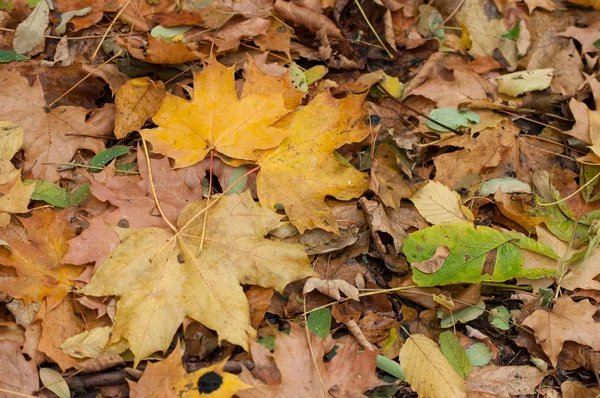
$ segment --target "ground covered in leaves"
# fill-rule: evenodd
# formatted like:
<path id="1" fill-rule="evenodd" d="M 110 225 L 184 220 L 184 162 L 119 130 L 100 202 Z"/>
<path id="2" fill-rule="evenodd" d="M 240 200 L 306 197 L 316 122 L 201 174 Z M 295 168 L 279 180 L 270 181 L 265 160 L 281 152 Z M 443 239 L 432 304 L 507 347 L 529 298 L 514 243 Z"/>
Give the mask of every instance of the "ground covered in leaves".
<path id="1" fill-rule="evenodd" d="M 296 0 L 0 0 L 0 397 L 337 397 L 491 398 L 500 397 L 592 398 L 600 395 L 600 184 L 600 2 L 593 0 Z"/>

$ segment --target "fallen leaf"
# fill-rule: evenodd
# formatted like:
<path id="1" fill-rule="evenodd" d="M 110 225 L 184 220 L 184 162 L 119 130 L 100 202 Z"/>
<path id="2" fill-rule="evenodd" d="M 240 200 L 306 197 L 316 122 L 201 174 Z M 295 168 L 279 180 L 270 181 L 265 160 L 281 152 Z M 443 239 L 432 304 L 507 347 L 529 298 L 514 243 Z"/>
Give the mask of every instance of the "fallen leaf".
<path id="1" fill-rule="evenodd" d="M 536 394 L 536 389 L 541 383 L 545 373 L 533 366 L 506 366 L 486 365 L 488 366 L 474 368 L 467 378 L 467 385 L 470 393 L 480 393 L 491 394 L 495 396 L 505 397 L 532 394 Z"/>
<path id="2" fill-rule="evenodd" d="M 19 176 L 20 172 L 14 166 L 11 162 L 11 160 L 21 147 L 23 143 L 24 135 L 23 129 L 11 122 L 7 121 L 0 121 L 0 185 L 8 183 L 15 180 Z"/>
<path id="3" fill-rule="evenodd" d="M 596 351 L 600 351 L 600 324 L 594 321 L 593 316 L 598 309 L 587 300 L 575 302 L 567 296 L 562 296 L 556 300 L 556 306 L 551 310 L 538 310 L 524 320 L 521 324 L 533 329 L 537 341 L 542 347 L 555 368 L 565 340 L 573 341 L 591 347 Z"/>
<path id="4" fill-rule="evenodd" d="M 111 343 L 124 338 L 128 340 L 136 362 L 157 351 L 166 350 L 186 315 L 217 331 L 220 339 L 248 348 L 248 339 L 256 334 L 250 325 L 248 303 L 239 283 L 272 287 L 280 292 L 289 282 L 314 275 L 302 246 L 265 240 L 264 236 L 277 225 L 281 217 L 268 209 L 260 208 L 246 193 L 220 197 L 208 213 L 207 220 L 196 216 L 206 205 L 206 201 L 193 202 L 181 212 L 177 224 L 180 229 L 189 222 L 184 234 L 175 239 L 171 231 L 155 228 L 133 229 L 117 229 L 121 242 L 98 270 L 88 285 L 82 289 L 82 293 L 93 296 L 115 295 L 120 297 Z M 201 236 L 204 236 L 204 248 L 199 250 Z M 235 223 L 236 229 L 229 228 L 230 223 Z"/>
<path id="5" fill-rule="evenodd" d="M 523 259 L 520 252 L 522 248 L 552 258 L 556 258 L 556 254 L 548 247 L 534 240 L 515 233 L 505 233 L 489 227 L 480 226 L 476 228 L 471 224 L 462 223 L 458 224 L 439 224 L 410 234 L 404 242 L 404 252 L 410 263 L 425 261 L 433 257 L 439 246 L 447 246 L 450 252 L 439 271 L 427 274 L 413 268 L 413 279 L 419 286 L 433 286 L 454 283 L 475 283 L 481 281 L 495 281 L 500 282 L 516 277 L 528 277 L 534 279 L 552 275 L 556 272 L 555 268 L 540 268 L 532 269 L 523 267 Z"/>
<path id="6" fill-rule="evenodd" d="M 530 16 L 537 7 L 545 9 L 549 11 L 554 11 L 552 10 L 556 9 L 556 4 L 552 1 L 554 0 L 524 0 L 529 10 L 529 12 Z"/>
<path id="7" fill-rule="evenodd" d="M 553 69 L 536 69 L 506 74 L 499 77 L 496 80 L 498 84 L 498 92 L 506 94 L 515 97 L 527 92 L 543 90 L 551 86 L 550 85 L 553 77 Z"/>
<path id="8" fill-rule="evenodd" d="M 600 388 L 596 386 L 597 387 L 591 387 L 589 388 L 579 381 L 572 381 L 568 380 L 563 382 L 560 387 L 563 398 L 592 398 L 597 397 L 600 392 Z"/>
<path id="9" fill-rule="evenodd" d="M 339 301 L 341 298 L 340 292 L 343 292 L 347 297 L 357 301 L 360 301 L 359 291 L 356 287 L 345 281 L 340 279 L 334 280 L 324 280 L 317 278 L 308 278 L 303 289 L 303 296 L 316 289 L 322 293 Z"/>
<path id="10" fill-rule="evenodd" d="M 50 10 L 47 3 L 44 1 L 39 1 L 29 16 L 17 26 L 13 43 L 13 48 L 16 53 L 23 54 L 30 51 L 44 39 L 44 34 L 49 22 L 49 14 Z"/>
<path id="11" fill-rule="evenodd" d="M 445 358 L 437 344 L 423 335 L 417 334 L 413 334 L 405 342 L 400 351 L 400 363 L 406 375 L 406 380 L 414 391 L 421 397 L 436 398 L 442 398 L 467 397 L 467 388 L 465 382 L 456 372 Z"/>
<path id="12" fill-rule="evenodd" d="M 155 129 L 146 129 L 139 132 L 153 144 L 153 150 L 166 155 L 174 159 L 176 168 L 190 166 L 202 160 L 212 149 L 226 157 L 248 161 L 256 161 L 255 150 L 272 148 L 278 145 L 285 137 L 287 132 L 282 129 L 270 126 L 290 111 L 285 107 L 282 91 L 259 95 L 248 95 L 244 92 L 239 100 L 234 88 L 234 70 L 215 62 L 194 76 L 194 94 L 191 102 L 171 94 L 166 95 L 157 113 L 153 116 L 153 120 L 159 127 Z M 264 74 L 257 74 L 255 79 L 247 80 L 245 85 L 250 87 L 261 84 L 260 77 Z"/>
<path id="13" fill-rule="evenodd" d="M 28 206 L 32 195 L 36 187 L 36 183 L 25 185 L 18 176 L 17 179 L 8 193 L 0 198 L 0 212 L 4 212 L 13 214 L 18 213 L 25 213 L 29 212 Z"/>
<path id="14" fill-rule="evenodd" d="M 83 148 L 90 150 L 97 153 L 104 149 L 104 144 L 99 138 L 108 134 L 113 129 L 114 106 L 107 105 L 103 108 L 95 111 L 88 115 L 88 110 L 78 107 L 57 107 L 46 113 L 46 103 L 41 85 L 38 79 L 31 88 L 27 80 L 15 72 L 3 72 L 0 78 L 0 101 L 4 104 L 0 108 L 0 120 L 12 121 L 21 127 L 24 132 L 24 139 L 23 148 L 25 156 L 24 168 L 30 170 L 34 178 L 50 182 L 55 182 L 62 177 L 57 170 L 57 163 L 69 163 L 77 150 Z"/>
<path id="15" fill-rule="evenodd" d="M 12 297 L 23 299 L 27 302 L 41 302 L 45 297 L 50 308 L 56 307 L 71 290 L 74 283 L 71 281 L 83 271 L 81 267 L 69 265 L 58 265 L 67 250 L 67 243 L 73 236 L 69 229 L 65 212 L 56 212 L 49 209 L 40 209 L 32 212 L 32 217 L 19 219 L 27 230 L 28 240 L 20 240 L 4 236 L 0 237 L 9 244 L 0 248 L 0 263 L 14 268 L 17 276 L 13 278 L 9 277 L 0 277 L 0 290 Z"/>
<path id="16" fill-rule="evenodd" d="M 282 18 L 293 22 L 294 24 L 305 27 L 312 32 L 316 33 L 323 29 L 329 38 L 340 39 L 343 37 L 339 28 L 328 18 L 324 15 L 309 8 L 303 7 L 296 4 L 295 3 L 282 0 L 275 0 L 274 9 L 278 14 Z"/>
<path id="17" fill-rule="evenodd" d="M 143 125 L 160 107 L 162 101 L 166 94 L 165 88 L 162 82 L 155 83 L 148 78 L 138 78 L 127 81 L 118 91 L 115 98 L 116 107 L 115 130 L 115 136 L 120 139 L 124 137 L 132 131 L 140 129 Z"/>
<path id="18" fill-rule="evenodd" d="M 597 23 L 587 27 L 582 27 L 570 26 L 563 32 L 559 33 L 560 36 L 569 37 L 573 38 L 581 44 L 583 53 L 595 53 L 600 51 L 600 49 L 594 45 L 600 38 L 600 33 L 598 30 L 600 24 Z"/>
<path id="19" fill-rule="evenodd" d="M 61 374 L 55 370 L 51 368 L 40 368 L 39 375 L 40 379 L 45 387 L 46 388 L 55 394 L 60 398 L 70 398 L 71 396 L 70 390 L 65 380 Z"/>
<path id="20" fill-rule="evenodd" d="M 337 353 L 329 362 L 323 362 L 325 351 L 323 339 L 311 333 L 311 345 L 308 344 L 307 333 L 297 324 L 292 323 L 290 336 L 283 333 L 277 333 L 275 340 L 275 349 L 272 357 L 263 357 L 261 362 L 257 363 L 256 367 L 268 367 L 272 365 L 268 362 L 274 360 L 277 368 L 280 372 L 280 379 L 268 379 L 266 385 L 252 376 L 248 371 L 244 370 L 240 378 L 248 384 L 255 386 L 255 388 L 238 392 L 237 395 L 242 398 L 268 398 L 301 397 L 327 398 L 333 395 L 343 397 L 358 397 L 381 383 L 374 374 L 377 355 L 376 351 L 363 351 L 359 353 L 357 343 L 351 338 L 336 341 Z"/>
<path id="21" fill-rule="evenodd" d="M 429 274 L 437 272 L 443 265 L 446 259 L 450 254 L 449 248 L 445 246 L 439 246 L 432 257 L 426 260 L 419 262 L 414 262 L 410 265 L 413 267 L 424 273 Z"/>
<path id="22" fill-rule="evenodd" d="M 287 132 L 288 136 L 277 148 L 260 153 L 258 162 L 261 168 L 257 177 L 257 190 L 261 205 L 272 210 L 278 204 L 283 206 L 293 225 L 302 233 L 307 229 L 319 228 L 332 232 L 338 232 L 337 222 L 331 210 L 325 203 L 325 196 L 329 195 L 341 200 L 348 200 L 360 196 L 368 187 L 368 175 L 360 172 L 350 166 L 343 165 L 333 156 L 333 151 L 345 144 L 362 141 L 370 132 L 363 120 L 364 112 L 362 106 L 365 97 L 352 95 L 340 100 L 335 99 L 328 93 L 320 93 L 308 105 L 277 123 L 276 127 Z"/>
<path id="23" fill-rule="evenodd" d="M 469 209 L 462 205 L 460 196 L 458 193 L 451 190 L 445 185 L 439 182 L 433 181 L 429 181 L 426 185 L 422 187 L 409 198 L 413 203 L 423 217 L 429 222 L 433 224 L 452 223 L 458 223 L 463 222 L 468 223 L 473 221 L 474 217 L 472 213 Z"/>
<path id="24" fill-rule="evenodd" d="M 2 390 L 2 396 L 8 397 L 15 396 L 11 392 L 30 395 L 35 393 L 39 388 L 39 383 L 36 364 L 32 361 L 27 361 L 21 351 L 19 344 L 15 342 L 6 340 L 0 341 L 0 387 Z"/>

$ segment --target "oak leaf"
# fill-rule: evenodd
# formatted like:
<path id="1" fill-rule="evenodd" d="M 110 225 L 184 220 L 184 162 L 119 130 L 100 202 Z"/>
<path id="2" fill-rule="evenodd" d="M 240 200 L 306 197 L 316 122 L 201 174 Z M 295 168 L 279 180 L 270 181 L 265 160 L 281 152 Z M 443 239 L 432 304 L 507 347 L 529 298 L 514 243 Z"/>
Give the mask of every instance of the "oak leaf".
<path id="1" fill-rule="evenodd" d="M 209 210 L 204 230 L 204 215 L 198 216 L 206 207 L 207 201 L 192 202 L 183 209 L 176 225 L 180 229 L 187 225 L 184 233 L 175 238 L 173 232 L 159 228 L 117 229 L 121 242 L 93 276 L 89 284 L 80 291 L 86 295 L 97 296 L 115 295 L 120 297 L 111 342 L 126 338 L 137 362 L 156 351 L 167 349 L 176 331 L 187 315 L 219 333 L 219 341 L 225 340 L 248 349 L 248 337 L 254 337 L 256 333 L 250 324 L 248 303 L 240 283 L 272 287 L 281 293 L 289 282 L 315 275 L 302 246 L 266 240 L 264 236 L 278 224 L 281 216 L 256 204 L 248 193 L 218 197 Z"/>
<path id="2" fill-rule="evenodd" d="M 240 378 L 245 382 L 255 386 L 255 388 L 238 392 L 237 395 L 242 398 L 274 398 L 297 397 L 327 398 L 333 396 L 338 397 L 353 398 L 364 397 L 363 393 L 381 384 L 375 374 L 377 351 L 366 351 L 358 352 L 358 345 L 354 339 L 348 338 L 332 342 L 338 346 L 336 355 L 327 364 L 323 360 L 324 354 L 331 349 L 326 342 L 319 337 L 311 333 L 311 342 L 310 346 L 305 331 L 299 326 L 291 323 L 291 334 L 277 333 L 273 355 L 254 355 L 255 346 L 252 351 L 256 362 L 256 369 L 263 369 L 262 377 L 266 379 L 267 385 L 261 382 L 244 369 Z M 279 378 L 265 377 L 264 373 L 275 374 L 281 374 Z M 270 372 L 265 371 L 273 367 L 273 359 L 277 368 Z"/>
<path id="3" fill-rule="evenodd" d="M 541 346 L 555 368 L 557 364 L 559 355 L 562 350 L 565 341 L 573 341 L 586 346 L 591 346 L 594 351 L 600 350 L 600 323 L 594 321 L 593 317 L 599 308 L 591 304 L 589 300 L 583 300 L 575 303 L 569 296 L 564 296 L 557 299 L 555 307 L 551 311 L 545 310 L 538 310 L 524 320 L 522 325 L 532 328 L 537 341 Z"/>
<path id="4" fill-rule="evenodd" d="M 114 106 L 107 106 L 94 112 L 88 117 L 89 110 L 80 107 L 66 106 L 57 107 L 47 112 L 42 87 L 38 79 L 30 88 L 27 79 L 15 72 L 3 72 L 0 78 L 0 120 L 6 120 L 17 124 L 24 130 L 24 138 L 23 147 L 25 158 L 24 169 L 30 170 L 34 178 L 50 182 L 54 182 L 61 178 L 56 163 L 69 163 L 78 149 L 87 149 L 97 153 L 104 149 L 104 143 L 99 138 L 112 132 L 114 119 Z"/>
<path id="5" fill-rule="evenodd" d="M 363 121 L 364 112 L 362 107 L 364 96 L 352 96 L 339 100 L 335 99 L 328 93 L 321 93 L 302 109 L 286 117 L 276 124 L 276 128 L 290 132 L 288 136 L 279 147 L 259 153 L 261 169 L 257 177 L 257 190 L 261 205 L 274 210 L 277 204 L 283 205 L 291 222 L 301 233 L 308 229 L 320 228 L 327 231 L 338 232 L 338 226 L 332 211 L 325 203 L 325 196 L 329 195 L 341 200 L 348 200 L 360 196 L 368 187 L 368 175 L 357 170 L 350 166 L 342 165 L 334 156 L 333 152 L 342 145 L 362 141 L 369 133 L 369 128 Z"/>
<path id="6" fill-rule="evenodd" d="M 77 277 L 82 271 L 81 267 L 69 265 L 58 265 L 67 250 L 67 243 L 73 236 L 69 229 L 65 212 L 55 212 L 49 209 L 40 209 L 32 212 L 32 217 L 19 219 L 27 230 L 28 241 L 11 238 L 0 233 L 0 238 L 9 244 L 0 248 L 0 264 L 15 268 L 17 277 L 0 277 L 0 291 L 5 293 L 14 298 L 20 298 L 28 302 L 40 302 L 43 298 L 47 299 L 49 308 L 53 308 L 61 302 L 71 289 L 73 284 L 71 280 Z"/>
<path id="7" fill-rule="evenodd" d="M 142 130 L 142 136 L 153 144 L 154 151 L 164 154 L 174 159 L 176 168 L 190 166 L 202 160 L 213 149 L 227 158 L 255 161 L 254 150 L 276 147 L 286 136 L 286 131 L 270 126 L 290 111 L 285 107 L 282 91 L 277 92 L 249 95 L 245 92 L 256 85 L 261 85 L 260 74 L 254 74 L 255 78 L 246 81 L 244 91 L 239 99 L 235 91 L 234 68 L 228 68 L 215 62 L 194 76 L 194 94 L 191 101 L 169 94 L 166 95 L 158 112 L 152 118 L 159 128 Z"/>

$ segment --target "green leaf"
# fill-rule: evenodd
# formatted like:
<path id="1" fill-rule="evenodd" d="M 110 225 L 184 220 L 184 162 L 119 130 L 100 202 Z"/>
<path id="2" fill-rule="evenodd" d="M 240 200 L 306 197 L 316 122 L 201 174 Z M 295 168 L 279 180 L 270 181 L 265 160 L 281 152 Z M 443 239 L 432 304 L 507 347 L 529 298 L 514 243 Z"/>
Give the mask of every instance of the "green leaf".
<path id="1" fill-rule="evenodd" d="M 296 89 L 300 91 L 307 92 L 308 90 L 308 82 L 306 77 L 304 73 L 296 64 L 292 63 L 289 68 L 290 77 L 293 85 Z"/>
<path id="2" fill-rule="evenodd" d="M 535 216 L 547 218 L 544 223 L 553 234 L 560 239 L 567 242 L 571 241 L 573 237 L 583 240 L 587 239 L 589 230 L 588 226 L 577 222 L 567 217 L 556 204 L 552 206 L 537 206 L 534 212 Z M 537 195 L 535 199 L 541 203 L 549 203 Z"/>
<path id="3" fill-rule="evenodd" d="M 14 7 L 14 1 L 12 0 L 0 0 L 0 10 L 12 10 Z"/>
<path id="4" fill-rule="evenodd" d="M 330 332 L 331 324 L 331 319 L 332 319 L 330 310 L 327 308 L 323 308 L 316 311 L 310 313 L 308 319 L 308 325 L 309 329 L 313 331 L 317 335 L 323 339 L 326 339 Z"/>
<path id="5" fill-rule="evenodd" d="M 490 324 L 494 327 L 499 330 L 503 330 L 505 331 L 510 329 L 510 314 L 507 308 L 503 306 L 496 306 L 490 313 Z"/>
<path id="6" fill-rule="evenodd" d="M 46 202 L 57 207 L 65 208 L 71 206 L 70 201 L 70 195 L 65 189 L 60 187 L 57 185 L 44 181 L 36 181 L 36 186 L 34 192 L 31 197 L 32 200 L 41 200 Z"/>
<path id="7" fill-rule="evenodd" d="M 244 166 L 240 166 L 233 170 L 228 183 L 230 185 L 238 179 L 248 172 L 248 170 Z M 246 186 L 247 181 L 248 177 L 247 176 L 243 178 L 227 191 L 227 195 L 235 193 L 241 193 Z"/>
<path id="8" fill-rule="evenodd" d="M 97 168 L 103 167 L 111 161 L 117 157 L 127 154 L 129 151 L 129 147 L 120 145 L 122 146 L 114 146 L 110 148 L 100 152 L 93 157 L 90 161 L 90 166 Z M 97 170 L 91 170 L 94 171 L 99 171 Z"/>
<path id="9" fill-rule="evenodd" d="M 480 117 L 476 112 L 470 111 L 463 111 L 452 108 L 438 108 L 431 111 L 429 117 L 451 128 L 456 129 L 461 127 L 468 126 L 470 122 L 476 123 L 480 123 Z M 443 132 L 448 132 L 450 131 L 428 120 L 426 124 L 428 127 L 436 131 Z"/>
<path id="10" fill-rule="evenodd" d="M 461 377 L 466 378 L 469 374 L 471 370 L 471 364 L 467 355 L 454 333 L 450 331 L 443 331 L 439 337 L 439 342 L 441 350 L 443 354 L 453 368 Z"/>
<path id="11" fill-rule="evenodd" d="M 520 21 L 518 18 L 511 29 L 507 31 L 502 34 L 502 37 L 506 39 L 516 41 L 519 39 L 520 35 Z"/>
<path id="12" fill-rule="evenodd" d="M 463 308 L 455 312 L 448 317 L 441 320 L 440 325 L 443 328 L 447 328 L 451 327 L 460 322 L 464 324 L 477 318 L 484 313 L 485 309 L 485 302 L 478 302 L 476 305 Z"/>
<path id="13" fill-rule="evenodd" d="M 451 252 L 439 270 L 433 273 L 427 274 L 413 268 L 413 279 L 419 286 L 436 286 L 457 283 L 477 283 L 482 281 L 501 282 L 518 277 L 536 279 L 555 274 L 555 270 L 539 268 L 526 269 L 522 267 L 524 262 L 520 251 L 520 247 L 551 257 L 556 258 L 556 254 L 548 247 L 522 235 L 505 233 L 489 227 L 479 226 L 475 228 L 471 223 L 458 223 L 454 224 L 439 224 L 411 233 L 404 242 L 403 251 L 410 263 L 421 262 L 432 258 L 439 246 L 446 246 Z"/>
<path id="14" fill-rule="evenodd" d="M 89 184 L 84 184 L 76 189 L 71 193 L 69 201 L 71 206 L 78 206 L 82 204 L 86 201 L 90 194 Z"/>
<path id="15" fill-rule="evenodd" d="M 593 44 L 595 47 L 600 49 L 600 40 L 598 40 L 593 43 Z"/>
<path id="16" fill-rule="evenodd" d="M 466 353 L 473 367 L 478 367 L 487 365 L 493 357 L 493 354 L 489 347 L 488 347 L 483 343 L 475 343 L 466 349 Z"/>
<path id="17" fill-rule="evenodd" d="M 192 26 L 181 26 L 169 27 L 165 27 L 158 25 L 152 29 L 150 33 L 153 37 L 162 39 L 168 42 L 177 36 L 182 35 L 186 32 L 192 28 Z"/>
<path id="18" fill-rule="evenodd" d="M 498 188 L 504 193 L 508 194 L 517 193 L 523 193 L 530 194 L 532 193 L 530 185 L 523 182 L 515 178 L 505 177 L 495 178 L 487 181 L 482 184 L 479 191 L 479 196 L 486 196 L 495 194 Z"/>
<path id="19" fill-rule="evenodd" d="M 275 336 L 268 336 L 260 338 L 257 342 L 260 344 L 261 344 L 271 351 L 273 351 L 275 347 Z"/>
<path id="20" fill-rule="evenodd" d="M 9 51 L 4 50 L 0 50 L 0 64 L 3 63 L 7 63 L 17 61 L 28 60 L 29 58 L 28 56 L 24 56 L 24 55 Z"/>
<path id="21" fill-rule="evenodd" d="M 406 378 L 404 371 L 399 363 L 381 355 L 378 355 L 376 359 L 376 367 L 381 370 L 386 372 L 395 377 L 405 382 Z"/>

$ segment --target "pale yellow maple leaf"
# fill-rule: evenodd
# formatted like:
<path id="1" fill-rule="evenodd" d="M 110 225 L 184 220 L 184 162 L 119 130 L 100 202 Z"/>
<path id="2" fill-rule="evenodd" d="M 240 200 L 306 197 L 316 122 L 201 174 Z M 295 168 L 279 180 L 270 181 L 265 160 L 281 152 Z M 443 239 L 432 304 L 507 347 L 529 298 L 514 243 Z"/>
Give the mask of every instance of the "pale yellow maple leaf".
<path id="1" fill-rule="evenodd" d="M 257 190 L 260 201 L 263 206 L 273 209 L 279 204 L 283 206 L 293 225 L 302 233 L 307 229 L 320 228 L 327 231 L 338 232 L 338 226 L 332 211 L 325 202 L 325 197 L 329 195 L 341 200 L 348 200 L 360 196 L 369 186 L 368 175 L 350 166 L 341 164 L 334 156 L 333 152 L 342 145 L 362 141 L 369 133 L 369 127 L 363 122 L 364 113 L 363 106 L 364 96 L 351 95 L 339 101 L 326 92 L 318 95 L 304 108 L 286 117 L 276 124 L 277 128 L 287 131 L 290 135 L 278 147 L 259 154 L 260 171 L 257 177 Z"/>
<path id="2" fill-rule="evenodd" d="M 174 240 L 174 232 L 158 228 L 117 229 L 121 242 L 100 267 L 89 283 L 81 292 L 93 296 L 120 296 L 111 341 L 115 342 L 124 337 L 128 340 L 136 362 L 157 351 L 165 351 L 186 316 L 196 320 L 218 333 L 219 341 L 225 340 L 248 349 L 248 338 L 254 338 L 257 332 L 250 326 L 249 305 L 240 284 L 251 284 L 274 288 L 280 292 L 292 281 L 315 275 L 302 246 L 268 240 L 263 237 L 279 223 L 281 216 L 256 204 L 247 192 L 218 197 L 218 201 L 210 208 L 204 230 L 204 216 L 194 217 L 206 207 L 206 201 L 192 202 L 182 210 L 176 226 L 181 229 L 189 222 L 185 230 Z M 198 248 L 204 236 L 202 251 Z"/>
<path id="3" fill-rule="evenodd" d="M 158 112 L 153 116 L 153 120 L 159 127 L 155 129 L 147 129 L 140 132 L 144 138 L 153 144 L 153 150 L 175 159 L 175 168 L 190 166 L 204 159 L 212 149 L 223 156 L 223 160 L 237 159 L 245 161 L 255 161 L 256 157 L 253 151 L 275 147 L 286 137 L 287 132 L 270 126 L 290 111 L 285 107 L 283 89 L 269 93 L 262 92 L 258 94 L 255 86 L 260 86 L 265 73 L 253 73 L 246 82 L 244 90 L 239 100 L 235 90 L 234 67 L 228 68 L 214 61 L 202 71 L 194 76 L 194 93 L 191 101 L 170 94 L 166 95 Z"/>

